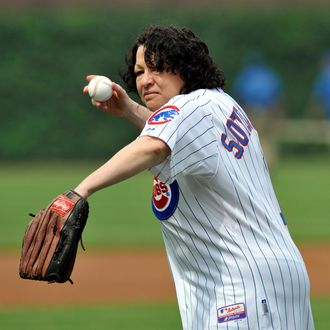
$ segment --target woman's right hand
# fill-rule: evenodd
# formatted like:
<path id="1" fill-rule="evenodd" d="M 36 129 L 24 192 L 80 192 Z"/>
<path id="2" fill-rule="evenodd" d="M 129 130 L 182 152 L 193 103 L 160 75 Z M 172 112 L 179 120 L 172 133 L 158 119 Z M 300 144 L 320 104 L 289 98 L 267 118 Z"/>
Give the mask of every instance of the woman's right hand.
<path id="1" fill-rule="evenodd" d="M 92 99 L 92 105 L 104 112 L 109 113 L 115 116 L 121 117 L 130 122 L 138 128 L 142 130 L 144 126 L 145 122 L 151 114 L 151 111 L 131 99 L 127 93 L 119 84 L 112 82 L 113 94 L 109 100 L 102 102 L 98 102 Z M 88 83 L 96 76 L 94 75 L 87 75 L 86 79 Z M 83 92 L 88 95 L 88 85 L 83 87 Z"/>
<path id="2" fill-rule="evenodd" d="M 134 105 L 136 108 L 135 102 L 131 99 L 123 88 L 119 85 L 113 82 L 112 83 L 113 95 L 109 100 L 102 102 L 98 102 L 92 99 L 92 104 L 96 107 L 103 111 L 119 117 L 125 117 L 125 112 L 134 111 Z M 94 75 L 87 75 L 86 79 L 88 83 L 96 76 Z M 88 95 L 88 85 L 83 87 L 83 92 Z"/>

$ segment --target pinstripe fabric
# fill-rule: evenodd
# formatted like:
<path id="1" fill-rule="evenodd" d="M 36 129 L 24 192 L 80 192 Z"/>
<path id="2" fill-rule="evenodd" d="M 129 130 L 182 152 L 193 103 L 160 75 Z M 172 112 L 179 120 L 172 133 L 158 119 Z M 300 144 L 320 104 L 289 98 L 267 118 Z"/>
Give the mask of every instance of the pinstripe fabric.
<path id="1" fill-rule="evenodd" d="M 162 163 L 150 170 L 163 184 L 153 202 L 162 206 L 161 228 L 175 285 L 184 329 L 274 329 L 307 330 L 314 329 L 309 299 L 309 281 L 303 260 L 290 235 L 281 215 L 281 210 L 275 194 L 257 134 L 243 111 L 231 97 L 219 89 L 211 90 L 200 90 L 173 98 L 167 106 L 148 121 L 141 135 L 150 135 L 161 139 L 167 143 L 171 150 L 171 155 Z M 178 185 L 178 194 L 171 193 L 169 184 L 176 181 Z M 171 211 L 166 214 L 166 208 L 174 197 L 178 195 L 178 201 L 172 205 Z M 160 203 L 164 197 L 166 203 Z"/>

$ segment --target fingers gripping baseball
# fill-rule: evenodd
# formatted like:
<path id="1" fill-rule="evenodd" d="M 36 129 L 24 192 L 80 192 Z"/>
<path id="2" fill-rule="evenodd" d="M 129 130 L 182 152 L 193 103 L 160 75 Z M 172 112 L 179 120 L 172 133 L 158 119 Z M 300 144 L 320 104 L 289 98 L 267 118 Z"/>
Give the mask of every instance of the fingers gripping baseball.
<path id="1" fill-rule="evenodd" d="M 110 79 L 104 76 L 95 76 L 89 83 L 87 87 L 89 95 L 94 100 L 102 102 L 106 101 L 111 98 L 113 92 L 112 89 L 112 83 Z"/>
<path id="2" fill-rule="evenodd" d="M 91 102 L 93 106 L 103 111 L 111 114 L 117 116 L 121 117 L 125 116 L 125 113 L 131 111 L 132 106 L 133 102 L 124 89 L 119 85 L 111 81 L 111 94 L 110 98 L 106 99 L 107 93 L 110 93 L 110 91 L 105 91 L 105 100 L 100 102 L 101 96 L 100 98 L 93 96 L 93 90 L 94 86 L 92 82 L 98 81 L 94 79 L 101 76 L 89 75 L 85 78 L 89 82 L 88 85 L 84 86 L 83 92 L 91 97 Z M 108 86 L 102 86 L 106 89 Z"/>

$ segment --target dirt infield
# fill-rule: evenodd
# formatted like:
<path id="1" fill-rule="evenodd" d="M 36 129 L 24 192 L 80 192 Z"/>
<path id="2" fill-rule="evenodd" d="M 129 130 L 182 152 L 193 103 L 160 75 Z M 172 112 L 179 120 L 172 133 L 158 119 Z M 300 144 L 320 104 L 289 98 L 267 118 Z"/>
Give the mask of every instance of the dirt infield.
<path id="1" fill-rule="evenodd" d="M 51 284 L 19 279 L 18 271 L 19 252 L 0 253 L 0 263 L 1 267 L 0 278 L 0 306 L 12 307 L 16 306 L 62 304 L 114 303 L 162 301 L 175 300 L 175 293 L 165 254 L 163 250 L 151 251 L 109 251 L 99 252 L 93 251 L 79 252 L 75 268 L 72 277 L 74 285 L 68 283 L 62 284 Z M 307 266 L 311 283 L 311 291 L 313 296 L 330 295 L 330 245 L 305 246 L 299 246 Z"/>

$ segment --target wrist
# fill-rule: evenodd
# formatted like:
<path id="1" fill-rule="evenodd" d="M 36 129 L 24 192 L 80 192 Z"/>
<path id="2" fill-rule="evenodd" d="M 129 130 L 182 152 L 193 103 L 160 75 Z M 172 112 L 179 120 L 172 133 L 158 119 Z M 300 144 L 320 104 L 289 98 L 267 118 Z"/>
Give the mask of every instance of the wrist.
<path id="1" fill-rule="evenodd" d="M 75 192 L 82 197 L 86 199 L 92 194 L 86 189 L 85 189 L 79 185 L 80 186 L 77 186 L 74 190 L 73 188 L 74 192 Z"/>
<path id="2" fill-rule="evenodd" d="M 125 112 L 123 112 L 123 114 L 122 118 L 131 123 L 137 128 L 141 131 L 145 125 L 146 120 L 150 117 L 151 113 L 148 109 L 136 102 L 132 102 L 127 108 Z"/>
<path id="3" fill-rule="evenodd" d="M 134 118 L 138 116 L 138 112 L 139 104 L 136 102 L 131 102 L 127 107 L 126 111 L 123 111 L 122 116 L 125 119 L 129 119 Z"/>

